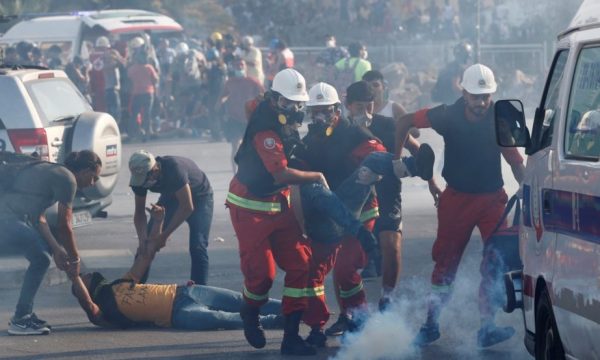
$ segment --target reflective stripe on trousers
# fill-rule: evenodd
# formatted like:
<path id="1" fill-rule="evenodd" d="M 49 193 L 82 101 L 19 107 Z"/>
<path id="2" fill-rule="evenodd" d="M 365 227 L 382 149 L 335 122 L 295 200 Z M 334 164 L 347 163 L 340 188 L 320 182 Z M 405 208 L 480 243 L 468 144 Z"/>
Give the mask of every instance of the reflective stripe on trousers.
<path id="1" fill-rule="evenodd" d="M 226 200 L 232 204 L 246 209 L 258 211 L 269 212 L 276 213 L 281 212 L 281 204 L 279 203 L 258 201 L 259 200 L 252 200 L 244 198 L 229 192 Z"/>
<path id="2" fill-rule="evenodd" d="M 363 222 L 379 217 L 379 209 L 378 207 L 374 207 L 374 208 L 368 210 L 361 213 L 359 219 L 360 222 Z"/>

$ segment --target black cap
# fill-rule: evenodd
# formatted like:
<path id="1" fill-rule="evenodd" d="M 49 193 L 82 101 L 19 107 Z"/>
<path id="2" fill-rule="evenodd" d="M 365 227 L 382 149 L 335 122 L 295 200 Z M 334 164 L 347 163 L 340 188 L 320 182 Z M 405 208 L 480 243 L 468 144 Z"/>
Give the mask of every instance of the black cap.
<path id="1" fill-rule="evenodd" d="M 367 82 L 365 81 L 359 81 L 350 85 L 346 90 L 346 103 L 350 104 L 354 102 L 367 102 L 374 101 L 374 97 L 371 91 Z"/>

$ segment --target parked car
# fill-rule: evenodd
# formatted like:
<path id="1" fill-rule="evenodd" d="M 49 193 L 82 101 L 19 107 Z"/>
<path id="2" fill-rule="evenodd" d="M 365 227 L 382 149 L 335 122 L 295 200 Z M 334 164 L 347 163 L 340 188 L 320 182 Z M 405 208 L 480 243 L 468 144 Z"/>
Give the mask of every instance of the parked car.
<path id="1" fill-rule="evenodd" d="M 13 151 L 18 153 L 31 154 L 36 153 L 43 160 L 61 163 L 69 152 L 87 149 L 96 152 L 101 158 L 103 165 L 99 180 L 95 185 L 78 193 L 73 205 L 73 226 L 89 223 L 94 216 L 106 216 L 105 208 L 112 203 L 111 193 L 116 184 L 121 162 L 121 140 L 118 126 L 114 118 L 106 113 L 94 112 L 87 101 L 63 71 L 40 68 L 8 67 L 0 66 L 0 133 L 0 150 Z M 47 214 L 51 225 L 56 212 L 50 209 Z"/>
<path id="2" fill-rule="evenodd" d="M 506 274 L 507 296 L 506 311 L 522 308 L 525 330 L 525 346 L 536 359 L 600 359 L 600 275 L 600 3 L 596 0 L 585 0 L 567 29 L 558 36 L 557 48 L 540 103 L 535 113 L 531 135 L 526 127 L 522 106 L 518 101 L 499 101 L 495 104 L 497 140 L 501 146 L 523 146 L 529 155 L 522 190 L 523 209 L 520 230 L 520 253 L 523 263 L 523 270 Z"/>

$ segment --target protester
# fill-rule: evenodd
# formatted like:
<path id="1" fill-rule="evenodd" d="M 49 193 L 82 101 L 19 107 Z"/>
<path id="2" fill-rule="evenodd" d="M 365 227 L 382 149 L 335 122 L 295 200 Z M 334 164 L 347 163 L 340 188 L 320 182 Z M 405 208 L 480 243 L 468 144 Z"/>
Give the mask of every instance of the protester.
<path id="1" fill-rule="evenodd" d="M 439 319 L 442 310 L 452 296 L 452 287 L 460 261 L 474 228 L 479 228 L 484 244 L 489 238 L 501 216 L 508 198 L 504 190 L 501 168 L 501 155 L 510 165 L 517 183 L 522 181 L 524 172 L 523 159 L 515 148 L 500 148 L 495 141 L 495 133 L 492 94 L 496 92 L 497 86 L 492 70 L 482 64 L 475 64 L 466 69 L 460 85 L 463 89 L 462 97 L 450 105 L 442 105 L 429 109 L 423 109 L 405 116 L 401 119 L 397 133 L 397 142 L 402 144 L 410 127 L 432 128 L 444 138 L 445 147 L 444 151 L 445 161 L 442 175 L 448 184 L 443 193 L 434 182 L 430 182 L 430 189 L 438 209 L 438 232 L 432 250 L 432 256 L 435 264 L 431 279 L 432 291 L 429 297 L 427 319 L 415 340 L 415 345 L 424 346 L 440 338 Z M 477 334 L 478 347 L 488 347 L 508 339 L 516 332 L 513 327 L 498 327 L 494 321 L 494 312 L 489 311 L 491 299 L 486 298 L 486 286 L 492 280 L 482 276 L 479 302 L 481 326 Z"/>
<path id="2" fill-rule="evenodd" d="M 138 51 L 134 56 L 134 63 L 128 68 L 127 73 L 132 85 L 130 95 L 132 96 L 130 125 L 128 131 L 129 136 L 135 138 L 140 137 L 144 140 L 151 138 L 154 134 L 151 115 L 153 107 L 155 88 L 158 81 L 158 75 L 154 67 L 148 64 L 147 56 L 144 52 Z M 141 129 L 138 123 L 138 115 L 141 119 Z"/>
<path id="3" fill-rule="evenodd" d="M 264 85 L 265 76 L 263 70 L 262 55 L 261 50 L 254 46 L 254 42 L 253 38 L 249 36 L 244 36 L 240 45 L 243 52 L 242 57 L 246 64 L 247 68 L 247 75 L 257 80 L 259 84 Z"/>
<path id="4" fill-rule="evenodd" d="M 30 264 L 25 273 L 15 312 L 9 323 L 8 333 L 12 335 L 38 335 L 50 333 L 50 325 L 45 321 L 40 319 L 33 311 L 35 297 L 53 257 L 57 267 L 66 272 L 70 278 L 76 277 L 80 270 L 80 258 L 71 222 L 72 216 L 72 204 L 77 190 L 92 186 L 98 181 L 102 165 L 100 158 L 93 152 L 85 150 L 69 153 L 63 165 L 32 159 L 24 155 L 5 153 L 0 155 L 7 164 L 3 164 L 2 186 L 0 193 L 0 243 L 5 252 L 15 251 L 24 255 Z M 56 232 L 52 232 L 46 219 L 46 210 L 58 202 L 57 226 Z"/>
<path id="5" fill-rule="evenodd" d="M 196 284 L 205 285 L 207 281 L 209 265 L 208 250 L 208 238 L 213 216 L 213 192 L 206 174 L 190 159 L 177 156 L 168 156 L 156 157 L 145 150 L 139 150 L 132 155 L 129 160 L 129 168 L 131 172 L 130 185 L 135 195 L 134 223 L 139 242 L 137 251 L 138 255 L 144 252 L 149 241 L 154 241 L 148 233 L 152 225 L 152 219 L 148 224 L 145 212 L 147 191 L 160 194 L 157 204 L 166 208 L 165 230 L 155 236 L 160 238 L 159 242 L 165 242 L 184 221 L 189 224 L 189 250 L 191 258 L 191 273 L 190 277 Z M 148 273 L 139 279 L 143 283 L 148 279 Z"/>
<path id="6" fill-rule="evenodd" d="M 246 102 L 264 93 L 264 88 L 256 79 L 247 75 L 247 68 L 244 60 L 240 59 L 234 61 L 231 76 L 224 85 L 219 102 L 219 106 L 224 106 L 225 110 L 225 120 L 222 127 L 227 141 L 231 143 L 231 161 L 234 174 L 236 170 L 236 165 L 234 159 L 242 139 L 247 124 L 245 110 L 245 106 Z"/>
<path id="7" fill-rule="evenodd" d="M 431 99 L 436 102 L 440 102 L 446 104 L 451 104 L 462 96 L 462 88 L 460 84 L 462 80 L 462 76 L 467 67 L 472 54 L 473 48 L 471 44 L 467 42 L 461 42 L 455 46 L 453 50 L 454 56 L 454 60 L 441 69 L 438 74 L 437 80 L 431 92 Z"/>

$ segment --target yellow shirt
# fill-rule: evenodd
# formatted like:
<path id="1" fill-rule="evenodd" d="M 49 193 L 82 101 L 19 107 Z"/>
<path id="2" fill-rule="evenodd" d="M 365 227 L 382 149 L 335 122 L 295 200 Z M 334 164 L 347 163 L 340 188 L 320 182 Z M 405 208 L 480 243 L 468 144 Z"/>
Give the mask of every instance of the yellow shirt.
<path id="1" fill-rule="evenodd" d="M 133 321 L 140 322 L 150 322 L 161 327 L 171 327 L 172 310 L 177 286 L 176 284 L 165 285 L 143 284 L 124 282 L 113 286 L 113 290 L 118 309 L 124 316 Z M 135 280 L 129 273 L 122 278 Z"/>

